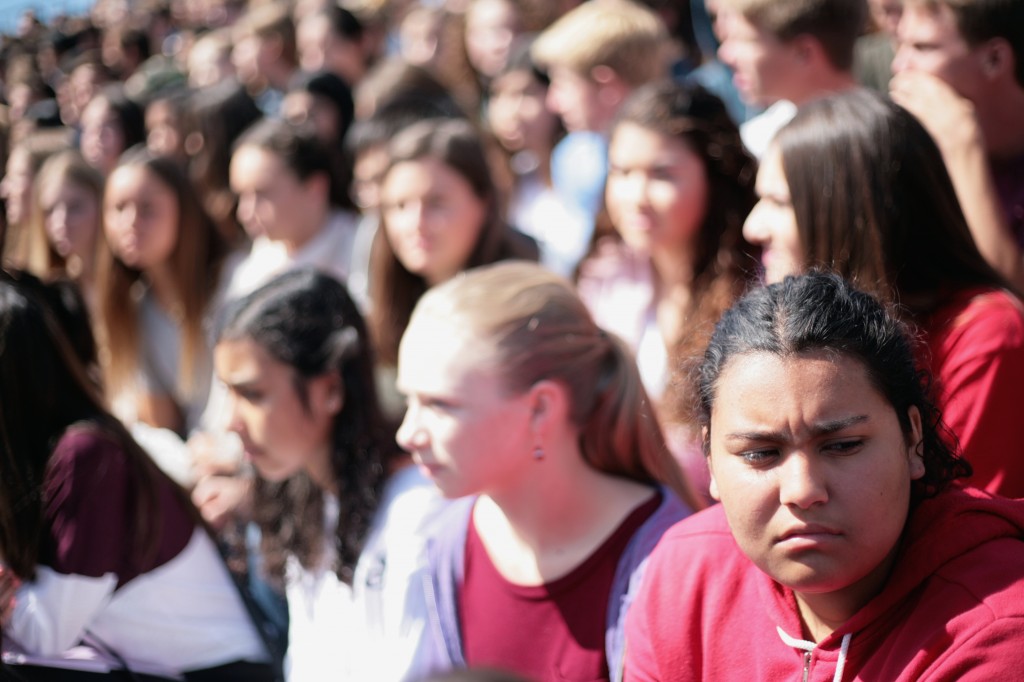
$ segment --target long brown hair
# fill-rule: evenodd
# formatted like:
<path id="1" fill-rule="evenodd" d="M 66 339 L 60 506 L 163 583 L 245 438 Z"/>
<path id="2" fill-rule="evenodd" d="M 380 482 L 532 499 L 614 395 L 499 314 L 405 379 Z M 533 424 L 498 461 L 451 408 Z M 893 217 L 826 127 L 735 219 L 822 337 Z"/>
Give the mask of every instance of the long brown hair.
<path id="1" fill-rule="evenodd" d="M 569 282 L 534 263 L 510 262 L 481 267 L 466 272 L 424 294 L 414 314 L 438 316 L 461 329 L 471 330 L 480 343 L 490 349 L 488 360 L 496 366 L 509 392 L 522 393 L 541 380 L 555 381 L 567 389 L 571 406 L 569 417 L 579 431 L 579 449 L 587 464 L 598 471 L 646 483 L 660 483 L 668 486 L 694 510 L 702 507 L 666 444 L 657 417 L 641 381 L 634 358 L 623 341 L 599 328 Z"/>
<path id="2" fill-rule="evenodd" d="M 183 334 L 180 369 L 181 387 L 187 392 L 192 390 L 198 362 L 207 343 L 203 331 L 204 316 L 216 289 L 226 248 L 223 239 L 200 204 L 198 197 L 179 166 L 169 158 L 155 156 L 143 148 L 136 148 L 123 156 L 114 172 L 125 167 L 138 167 L 150 173 L 175 193 L 179 208 L 178 237 L 169 263 L 178 300 Z M 143 282 L 143 272 L 125 265 L 105 243 L 99 253 L 97 279 L 100 316 L 101 358 L 110 395 L 116 395 L 117 389 L 131 385 L 140 364 L 139 300 L 134 293 Z"/>
<path id="3" fill-rule="evenodd" d="M 33 212 L 30 219 L 30 245 L 28 269 L 38 276 L 46 278 L 69 274 L 66 259 L 57 252 L 46 235 L 45 224 L 41 198 L 44 186 L 50 183 L 69 182 L 82 188 L 95 198 L 97 205 L 97 242 L 102 228 L 102 201 L 104 178 L 100 172 L 88 164 L 78 150 L 65 150 L 54 155 L 46 160 L 40 169 L 33 186 Z M 92 267 L 91 263 L 84 266 L 88 272 Z"/>
<path id="4" fill-rule="evenodd" d="M 915 316 L 927 315 L 952 292 L 975 286 L 1011 288 L 980 255 L 971 235 L 941 155 L 932 138 L 911 114 L 881 95 L 865 90 L 856 90 L 810 102 L 775 137 L 790 193 L 806 268 L 825 268 L 838 273 L 862 289 L 887 300 L 897 299 Z"/>
<path id="5" fill-rule="evenodd" d="M 123 425 L 104 409 L 98 388 L 89 375 L 81 358 L 43 296 L 42 285 L 23 275 L 15 282 L 5 272 L 0 277 L 0 554 L 14 573 L 24 580 L 33 579 L 41 557 L 41 544 L 46 535 L 44 485 L 51 457 L 60 438 L 71 428 L 91 430 L 117 443 L 126 456 L 134 504 L 127 518 L 131 525 L 130 546 L 124 554 L 141 567 L 154 559 L 160 543 L 161 515 L 159 489 L 160 482 L 174 486 L 176 500 L 197 519 L 198 515 L 183 490 L 172 484 L 133 440 Z M 88 324 L 83 320 L 65 331 L 88 335 Z"/>
<path id="6" fill-rule="evenodd" d="M 436 159 L 455 171 L 467 181 L 477 197 L 486 203 L 486 214 L 475 247 L 464 265 L 466 269 L 510 258 L 537 259 L 537 245 L 523 235 L 516 233 L 500 218 L 499 204 L 483 144 L 476 130 L 468 121 L 457 119 L 433 119 L 414 124 L 397 135 L 389 148 L 389 170 L 399 163 L 427 158 Z M 399 343 L 416 303 L 429 286 L 424 278 L 407 270 L 396 257 L 383 224 L 375 236 L 371 256 L 370 294 L 373 301 L 370 323 L 380 361 L 390 365 L 396 364 Z"/>
<path id="7" fill-rule="evenodd" d="M 738 130 L 720 99 L 699 86 L 660 82 L 641 87 L 623 105 L 612 128 L 613 137 L 618 126 L 629 123 L 666 137 L 680 140 L 702 161 L 707 180 L 708 192 L 705 215 L 698 230 L 693 252 L 689 310 L 684 311 L 687 326 L 669 350 L 672 374 L 661 402 L 666 415 L 674 421 L 688 422 L 692 419 L 693 394 L 687 377 L 691 361 L 700 357 L 718 319 L 745 290 L 750 279 L 748 269 L 754 263 L 751 246 L 742 237 L 743 222 L 757 201 L 754 186 L 756 163 L 744 149 Z"/>

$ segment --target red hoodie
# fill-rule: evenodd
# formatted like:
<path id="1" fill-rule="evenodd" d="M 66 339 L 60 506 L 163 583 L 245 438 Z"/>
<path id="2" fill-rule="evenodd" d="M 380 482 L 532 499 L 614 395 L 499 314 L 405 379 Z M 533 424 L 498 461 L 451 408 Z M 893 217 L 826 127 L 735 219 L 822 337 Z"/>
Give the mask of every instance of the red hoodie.
<path id="1" fill-rule="evenodd" d="M 920 504 L 909 519 L 893 571 L 882 591 L 836 631 L 816 645 L 805 641 L 794 595 L 757 568 L 735 544 L 720 504 L 686 519 L 667 532 L 652 555 L 640 595 L 628 615 L 626 680 L 796 681 L 993 680 L 1024 679 L 1024 500 L 999 499 L 977 490 L 955 488 Z"/>

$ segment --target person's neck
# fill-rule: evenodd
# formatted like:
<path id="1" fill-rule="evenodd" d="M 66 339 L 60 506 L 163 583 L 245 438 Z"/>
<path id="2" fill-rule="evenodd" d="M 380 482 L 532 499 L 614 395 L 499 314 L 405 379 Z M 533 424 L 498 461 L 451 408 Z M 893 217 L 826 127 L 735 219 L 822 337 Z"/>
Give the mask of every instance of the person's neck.
<path id="1" fill-rule="evenodd" d="M 267 87 L 283 93 L 287 92 L 289 83 L 296 70 L 283 63 L 285 62 L 280 62 L 280 66 L 269 70 L 266 75 Z"/>
<path id="2" fill-rule="evenodd" d="M 169 263 L 162 263 L 145 271 L 145 277 L 149 284 L 156 301 L 162 309 L 173 317 L 177 317 L 183 314 L 182 307 L 181 293 Z"/>
<path id="3" fill-rule="evenodd" d="M 308 466 L 307 472 L 315 485 L 325 492 L 336 497 L 339 495 L 339 489 L 338 482 L 331 462 L 332 446 L 331 442 L 324 445 L 323 451 L 317 456 L 312 457 Z"/>
<path id="4" fill-rule="evenodd" d="M 792 93 L 787 99 L 796 105 L 800 106 L 816 99 L 835 93 L 842 92 L 858 86 L 852 73 L 829 68 L 813 72 L 809 77 L 802 80 L 800 89 Z"/>
<path id="5" fill-rule="evenodd" d="M 308 217 L 308 222 L 289 237 L 281 240 L 289 257 L 293 257 L 327 227 L 327 223 L 330 216 L 330 206 L 324 205 L 319 207 L 310 207 L 305 216 Z"/>
<path id="6" fill-rule="evenodd" d="M 659 297 L 672 295 L 681 291 L 689 291 L 694 277 L 693 266 L 693 255 L 690 249 L 681 250 L 676 249 L 654 248 L 650 253 L 656 289 Z"/>
<path id="7" fill-rule="evenodd" d="M 793 590 L 802 621 L 811 639 L 816 642 L 820 642 L 840 627 L 862 608 L 883 589 L 889 577 L 898 549 L 898 543 L 878 566 L 858 581 L 842 589 L 825 593 L 803 593 Z"/>
<path id="8" fill-rule="evenodd" d="M 650 488 L 639 483 L 600 472 L 587 466 L 576 448 L 575 452 L 549 452 L 536 464 L 537 472 L 527 478 L 481 496 L 474 511 L 474 524 L 493 561 L 507 579 L 522 584 L 541 584 L 562 577 L 593 552 L 629 511 L 652 494 Z"/>
<path id="9" fill-rule="evenodd" d="M 975 105 L 976 114 L 985 140 L 986 152 L 990 159 L 997 161 L 1011 160 L 1024 156 L 1024 127 L 1020 124 L 1024 116 L 1024 87 L 1015 87 L 1006 89 L 987 99 L 986 105 Z"/>

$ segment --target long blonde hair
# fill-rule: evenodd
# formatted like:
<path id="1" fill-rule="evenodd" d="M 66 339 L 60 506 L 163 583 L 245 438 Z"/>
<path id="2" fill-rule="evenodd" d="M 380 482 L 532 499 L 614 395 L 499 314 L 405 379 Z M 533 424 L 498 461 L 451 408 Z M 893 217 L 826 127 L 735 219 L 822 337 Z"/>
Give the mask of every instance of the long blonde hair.
<path id="1" fill-rule="evenodd" d="M 70 276 L 66 259 L 57 253 L 46 234 L 44 211 L 42 205 L 42 194 L 44 186 L 50 183 L 70 182 L 86 190 L 94 197 L 97 204 L 97 242 L 102 228 L 102 210 L 104 179 L 101 173 L 88 164 L 79 151 L 69 149 L 57 153 L 51 156 L 44 162 L 37 175 L 33 185 L 33 204 L 30 218 L 29 237 L 28 270 L 42 278 L 66 275 Z M 83 265 L 87 271 L 92 271 L 92 263 Z M 89 256 L 95 260 L 95 252 Z"/>
<path id="2" fill-rule="evenodd" d="M 539 381 L 552 380 L 568 389 L 571 421 L 579 430 L 579 448 L 586 463 L 598 471 L 643 482 L 665 484 L 694 510 L 702 507 L 667 447 L 656 414 L 642 384 L 634 358 L 623 341 L 599 328 L 569 282 L 534 263 L 508 262 L 472 269 L 425 293 L 413 315 L 427 314 L 449 320 L 461 329 L 467 329 L 490 348 L 490 356 L 509 392 L 523 392 Z"/>
<path id="3" fill-rule="evenodd" d="M 216 290 L 226 246 L 208 214 L 202 208 L 198 196 L 182 171 L 172 159 L 155 156 L 141 148 L 124 155 L 115 170 L 128 166 L 143 168 L 172 190 L 178 200 L 179 210 L 178 236 L 169 263 L 179 304 L 180 322 L 183 334 L 180 363 L 180 386 L 188 394 L 195 388 L 197 364 L 207 343 L 203 328 L 204 316 Z M 143 273 L 124 264 L 105 243 L 99 250 L 97 269 L 97 283 L 101 323 L 100 327 L 101 359 L 110 395 L 116 395 L 119 388 L 132 385 L 140 365 L 139 300 L 133 293 L 143 281 Z"/>

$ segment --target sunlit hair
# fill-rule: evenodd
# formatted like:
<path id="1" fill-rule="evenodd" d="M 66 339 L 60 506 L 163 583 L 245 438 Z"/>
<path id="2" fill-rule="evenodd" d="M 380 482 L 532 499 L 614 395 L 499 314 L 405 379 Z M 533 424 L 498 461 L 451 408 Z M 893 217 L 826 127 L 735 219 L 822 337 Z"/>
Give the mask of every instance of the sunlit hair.
<path id="1" fill-rule="evenodd" d="M 226 248 L 211 219 L 203 209 L 195 191 L 176 162 L 168 158 L 155 156 L 142 147 L 137 147 L 124 154 L 113 174 L 127 168 L 147 173 L 174 192 L 178 207 L 177 240 L 167 263 L 178 304 L 177 309 L 169 312 L 179 319 L 182 335 L 179 381 L 185 392 L 189 394 L 196 384 L 196 369 L 207 345 L 203 330 L 204 317 L 216 289 Z M 139 287 L 144 286 L 144 273 L 128 266 L 115 256 L 102 239 L 103 247 L 98 250 L 97 281 L 100 321 L 101 358 L 110 395 L 117 395 L 119 390 L 132 385 L 140 367 Z"/>
<path id="2" fill-rule="evenodd" d="M 569 282 L 538 265 L 519 261 L 478 268 L 464 273 L 426 293 L 416 308 L 414 319 L 424 316 L 445 321 L 486 348 L 483 360 L 496 368 L 507 392 L 515 395 L 526 391 L 541 380 L 555 381 L 568 390 L 571 423 L 579 429 L 579 448 L 586 462 L 593 468 L 606 473 L 648 483 L 664 483 L 694 509 L 701 507 L 668 449 L 653 407 L 642 385 L 636 363 L 624 342 L 599 328 Z"/>
<path id="3" fill-rule="evenodd" d="M 976 286 L 1008 287 L 1002 278 L 987 264 L 975 245 L 941 155 L 932 138 L 912 115 L 882 95 L 867 90 L 855 90 L 810 102 L 779 132 L 774 143 L 781 153 L 783 170 L 789 189 L 805 266 L 831 269 L 882 299 L 896 297 L 918 317 L 945 303 L 950 292 Z"/>
<path id="4" fill-rule="evenodd" d="M 540 35 L 532 46 L 532 57 L 544 68 L 564 67 L 588 78 L 595 67 L 604 66 L 611 68 L 620 79 L 634 87 L 666 76 L 668 69 L 668 32 L 662 19 L 648 7 L 631 0 L 597 0 L 581 4 L 557 20 Z"/>
<path id="5" fill-rule="evenodd" d="M 629 123 L 680 142 L 701 161 L 707 181 L 706 210 L 693 246 L 690 308 L 685 311 L 686 332 L 670 351 L 674 374 L 685 367 L 685 359 L 700 356 L 717 320 L 745 289 L 750 278 L 748 270 L 754 261 L 751 249 L 742 236 L 743 223 L 756 201 L 754 186 L 756 163 L 744 148 L 738 129 L 720 99 L 699 86 L 663 81 L 638 88 L 622 106 L 612 127 L 612 139 L 619 126 Z M 670 416 L 685 421 L 690 418 L 692 401 L 688 382 L 677 376 L 669 381 L 664 403 Z"/>
<path id="6" fill-rule="evenodd" d="M 721 5 L 739 12 L 752 24 L 764 30 L 782 42 L 787 42 L 801 35 L 809 35 L 816 39 L 834 68 L 848 71 L 853 65 L 855 43 L 866 27 L 868 11 L 866 0 L 722 0 Z"/>
<path id="7" fill-rule="evenodd" d="M 500 217 L 496 191 L 481 138 L 475 128 L 467 121 L 459 119 L 432 119 L 409 126 L 396 136 L 389 147 L 389 164 L 385 176 L 399 163 L 429 159 L 436 160 L 451 169 L 468 183 L 474 195 L 486 205 L 486 213 L 474 248 L 463 267 L 469 268 L 509 258 L 528 258 L 536 260 L 536 248 L 527 238 L 514 232 Z M 374 302 L 370 322 L 380 358 L 385 362 L 393 365 L 397 360 L 398 345 L 416 301 L 429 288 L 424 278 L 407 270 L 398 259 L 387 236 L 386 219 L 382 216 L 383 227 L 376 234 L 371 255 L 371 271 L 370 294 Z"/>
<path id="8" fill-rule="evenodd" d="M 86 191 L 96 202 L 97 225 L 95 226 L 97 240 L 102 230 L 102 203 L 104 179 L 100 172 L 88 164 L 78 150 L 66 150 L 47 159 L 40 170 L 33 185 L 33 212 L 31 218 L 30 248 L 28 267 L 33 273 L 46 278 L 66 275 L 75 276 L 79 273 L 68 272 L 69 265 L 64 257 L 57 253 L 46 234 L 42 196 L 44 188 L 68 182 Z M 91 264 L 81 264 L 87 270 L 91 270 Z"/>
<path id="9" fill-rule="evenodd" d="M 923 437 L 919 452 L 924 462 L 925 476 L 911 484 L 915 499 L 931 496 L 943 490 L 953 480 L 971 476 L 971 466 L 951 450 L 944 437 L 948 432 L 928 395 L 929 376 L 917 369 L 911 336 L 902 322 L 874 297 L 857 289 L 837 275 L 814 272 L 805 275 L 785 278 L 782 282 L 751 291 L 725 313 L 715 330 L 695 378 L 700 401 L 699 418 L 704 430 L 704 449 L 708 451 L 719 379 L 733 357 L 765 352 L 780 357 L 796 357 L 816 352 L 845 356 L 858 362 L 874 387 L 894 409 L 905 437 L 911 436 L 910 408 L 917 407 L 922 417 Z"/>
<path id="10" fill-rule="evenodd" d="M 334 279 L 307 268 L 285 273 L 230 307 L 219 341 L 249 340 L 261 347 L 275 360 L 290 367 L 294 373 L 294 385 L 302 405 L 308 409 L 307 381 L 329 373 L 337 373 L 342 381 L 343 407 L 335 419 L 332 431 L 330 463 L 337 486 L 339 508 L 334 542 L 337 555 L 335 570 L 341 580 L 349 583 L 373 520 L 389 470 L 389 458 L 397 449 L 388 447 L 374 381 L 372 353 L 363 319 L 345 288 Z M 312 568 L 323 555 L 323 493 L 304 472 L 280 483 L 258 482 L 253 514 L 263 529 L 262 542 L 268 573 L 276 578 L 283 578 L 286 556 L 293 553 L 304 567 Z"/>
<path id="11" fill-rule="evenodd" d="M 43 545 L 46 531 L 44 484 L 55 445 L 69 427 L 94 430 L 116 441 L 126 454 L 130 487 L 134 494 L 128 510 L 130 544 L 124 558 L 138 567 L 153 559 L 160 543 L 159 480 L 166 478 L 116 419 L 103 408 L 98 386 L 90 378 L 79 353 L 90 350 L 69 341 L 58 319 L 71 324 L 67 331 L 88 337 L 88 325 L 79 314 L 79 322 L 70 323 L 76 312 L 50 309 L 60 303 L 61 295 L 48 295 L 40 282 L 14 281 L 5 273 L 0 274 L 0 551 L 5 565 L 23 580 L 33 579 L 47 549 Z M 178 501 L 192 510 L 183 491 L 177 490 Z"/>
<path id="12" fill-rule="evenodd" d="M 56 132 L 48 130 L 30 133 L 11 148 L 7 162 L 15 155 L 23 155 L 34 179 L 44 162 L 52 155 L 71 147 L 68 136 L 65 131 Z M 32 246 L 28 226 L 31 216 L 26 214 L 22 219 L 22 224 L 8 224 L 4 230 L 0 231 L 0 246 L 5 264 L 12 264 L 18 267 L 27 266 Z"/>

